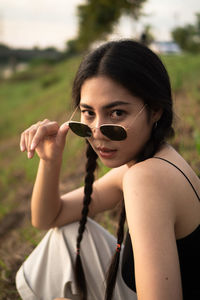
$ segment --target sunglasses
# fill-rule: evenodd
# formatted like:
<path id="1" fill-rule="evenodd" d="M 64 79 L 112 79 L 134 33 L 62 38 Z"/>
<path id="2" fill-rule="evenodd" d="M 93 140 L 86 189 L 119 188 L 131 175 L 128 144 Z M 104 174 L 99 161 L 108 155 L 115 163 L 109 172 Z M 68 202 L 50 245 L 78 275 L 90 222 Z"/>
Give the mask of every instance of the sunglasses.
<path id="1" fill-rule="evenodd" d="M 92 131 L 94 128 L 96 129 L 100 129 L 101 133 L 105 136 L 111 140 L 116 141 L 121 141 L 126 139 L 127 137 L 127 132 L 128 128 L 123 127 L 125 126 L 114 124 L 102 124 L 102 125 L 98 127 L 90 127 L 87 125 L 83 123 L 75 121 L 71 121 L 78 107 L 77 107 L 73 113 L 68 123 L 69 126 L 72 131 L 77 135 L 81 137 L 88 138 L 92 136 Z M 137 114 L 131 123 L 133 124 L 133 121 L 135 121 L 137 117 L 141 114 L 144 109 L 146 105 L 146 103 Z"/>

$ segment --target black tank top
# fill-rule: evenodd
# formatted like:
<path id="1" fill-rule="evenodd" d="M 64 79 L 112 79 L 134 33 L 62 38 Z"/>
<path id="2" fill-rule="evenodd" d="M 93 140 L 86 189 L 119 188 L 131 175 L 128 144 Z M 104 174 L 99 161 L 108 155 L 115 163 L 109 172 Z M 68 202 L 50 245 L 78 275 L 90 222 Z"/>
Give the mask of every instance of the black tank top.
<path id="1" fill-rule="evenodd" d="M 183 300 L 200 300 L 200 238 L 200 224 L 192 233 L 183 238 L 176 240 L 179 258 L 181 275 L 182 282 L 183 296 Z M 122 276 L 124 281 L 130 289 L 136 292 L 135 276 L 134 271 L 134 255 L 131 242 L 130 236 L 128 231 L 126 238 L 122 259 Z M 158 157 L 153 157 L 165 161 L 177 168 L 185 177 L 191 186 L 200 202 L 200 198 L 188 177 L 184 174 L 182 170 L 168 160 Z"/>

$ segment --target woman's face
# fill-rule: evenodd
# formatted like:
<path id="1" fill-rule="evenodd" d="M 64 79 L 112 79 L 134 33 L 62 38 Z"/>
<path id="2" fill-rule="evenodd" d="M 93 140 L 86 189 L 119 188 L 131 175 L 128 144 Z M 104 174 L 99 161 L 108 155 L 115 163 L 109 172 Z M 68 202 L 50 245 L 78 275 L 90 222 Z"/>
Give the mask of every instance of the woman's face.
<path id="1" fill-rule="evenodd" d="M 93 136 L 87 139 L 103 163 L 110 168 L 118 167 L 124 164 L 132 164 L 140 151 L 149 138 L 152 130 L 153 123 L 157 121 L 156 117 L 156 113 L 152 113 L 149 119 L 149 116 L 142 100 L 129 93 L 130 92 L 114 81 L 107 77 L 100 76 L 98 77 L 94 77 L 85 81 L 82 87 L 81 92 L 80 108 L 81 110 L 81 121 L 92 128 Z M 116 124 L 124 126 L 127 130 L 127 139 L 120 141 L 114 141 L 102 134 L 99 128 L 103 124 Z"/>

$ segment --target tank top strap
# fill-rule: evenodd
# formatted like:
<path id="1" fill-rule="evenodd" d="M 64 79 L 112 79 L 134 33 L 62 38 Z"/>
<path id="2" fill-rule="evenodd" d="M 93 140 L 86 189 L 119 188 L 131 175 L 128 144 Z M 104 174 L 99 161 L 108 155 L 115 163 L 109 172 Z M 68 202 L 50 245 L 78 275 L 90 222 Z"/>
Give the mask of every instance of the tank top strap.
<path id="1" fill-rule="evenodd" d="M 173 163 L 169 161 L 166 159 L 160 157 L 155 156 L 151 158 L 154 158 L 159 159 L 164 161 L 170 164 L 180 171 L 187 180 L 195 193 L 199 201 L 200 201 L 200 198 L 198 194 L 190 180 L 182 170 L 177 166 Z"/>

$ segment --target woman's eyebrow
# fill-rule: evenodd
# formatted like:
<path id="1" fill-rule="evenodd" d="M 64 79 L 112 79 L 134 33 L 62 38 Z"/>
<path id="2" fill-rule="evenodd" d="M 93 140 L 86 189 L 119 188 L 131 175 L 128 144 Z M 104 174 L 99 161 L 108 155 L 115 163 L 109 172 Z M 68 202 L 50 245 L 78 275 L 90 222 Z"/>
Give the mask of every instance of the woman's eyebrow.
<path id="1" fill-rule="evenodd" d="M 104 106 L 103 108 L 108 109 L 108 108 L 112 108 L 116 106 L 128 105 L 132 104 L 129 102 L 119 101 L 116 101 L 112 102 Z"/>
<path id="2" fill-rule="evenodd" d="M 132 104 L 129 102 L 119 101 L 116 101 L 112 102 L 104 106 L 103 105 L 103 109 L 105 109 L 112 108 L 116 106 L 128 105 Z M 80 107 L 81 107 L 89 109 L 93 109 L 93 107 L 89 105 L 84 103 L 80 103 Z"/>
<path id="3" fill-rule="evenodd" d="M 87 109 L 93 109 L 92 106 L 86 105 L 88 104 L 80 103 L 79 106 Z"/>

